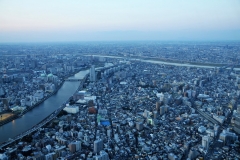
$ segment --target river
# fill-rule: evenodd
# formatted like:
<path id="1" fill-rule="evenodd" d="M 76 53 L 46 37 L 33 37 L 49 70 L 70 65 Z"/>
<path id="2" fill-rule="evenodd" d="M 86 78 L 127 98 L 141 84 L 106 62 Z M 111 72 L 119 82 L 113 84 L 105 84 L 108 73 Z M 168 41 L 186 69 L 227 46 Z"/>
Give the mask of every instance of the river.
<path id="1" fill-rule="evenodd" d="M 38 106 L 28 112 L 20 118 L 14 120 L 0 127 L 0 143 L 5 141 L 18 135 L 23 132 L 28 130 L 40 122 L 48 116 L 53 112 L 71 96 L 72 96 L 78 87 L 80 83 L 79 81 L 65 81 L 61 88 L 59 89 L 57 93 L 46 100 Z M 81 71 L 70 78 L 72 78 L 83 79 L 86 74 L 89 73 L 89 70 L 83 70 L 85 71 Z"/>
<path id="2" fill-rule="evenodd" d="M 93 55 L 84 55 L 87 56 L 104 57 L 109 58 L 117 58 L 122 59 L 135 60 L 143 62 L 151 63 L 160 64 L 172 65 L 177 66 L 193 67 L 206 68 L 220 68 L 216 66 L 214 66 L 214 64 L 211 66 L 203 64 L 201 65 L 194 64 L 184 63 L 170 62 L 158 60 L 148 60 L 140 58 L 123 57 L 117 56 L 113 56 L 101 55 L 97 55 L 91 54 Z M 240 68 L 234 68 L 234 70 L 240 71 Z"/>

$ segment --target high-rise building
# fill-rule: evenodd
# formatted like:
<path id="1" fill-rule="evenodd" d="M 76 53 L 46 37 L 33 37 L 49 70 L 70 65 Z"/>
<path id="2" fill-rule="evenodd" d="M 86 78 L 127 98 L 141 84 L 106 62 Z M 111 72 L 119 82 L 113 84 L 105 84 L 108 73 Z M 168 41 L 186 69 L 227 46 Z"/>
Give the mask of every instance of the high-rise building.
<path id="1" fill-rule="evenodd" d="M 165 113 L 164 106 L 161 106 L 160 109 L 160 115 L 163 115 Z"/>
<path id="2" fill-rule="evenodd" d="M 91 82 L 95 82 L 96 80 L 95 66 L 93 64 L 90 69 L 90 80 Z"/>
<path id="3" fill-rule="evenodd" d="M 140 131 L 143 129 L 143 123 L 141 122 L 137 122 L 136 125 L 136 129 Z"/>
<path id="4" fill-rule="evenodd" d="M 2 96 L 6 93 L 5 92 L 1 86 L 0 88 L 0 96 Z"/>
<path id="5" fill-rule="evenodd" d="M 76 151 L 76 144 L 74 143 L 70 143 L 68 146 L 71 153 L 75 153 Z"/>
<path id="6" fill-rule="evenodd" d="M 149 114 L 149 111 L 145 109 L 143 115 L 145 118 L 148 118 Z"/>
<path id="7" fill-rule="evenodd" d="M 160 108 L 160 102 L 157 101 L 156 104 L 156 111 L 159 112 Z"/>
<path id="8" fill-rule="evenodd" d="M 160 115 L 162 115 L 167 112 L 168 112 L 169 106 L 165 105 L 166 106 L 161 106 L 160 109 Z"/>
<path id="9" fill-rule="evenodd" d="M 100 138 L 99 140 L 95 140 L 94 143 L 94 152 L 97 153 L 99 153 L 102 149 L 103 151 L 103 142 Z"/>
<path id="10" fill-rule="evenodd" d="M 235 114 L 234 119 L 234 131 L 238 133 L 239 135 L 240 133 L 240 105 L 238 105 L 237 110 L 237 114 Z"/>
<path id="11" fill-rule="evenodd" d="M 73 143 L 76 145 L 76 151 L 80 151 L 81 149 L 81 142 L 80 141 L 77 141 Z"/>
<path id="12" fill-rule="evenodd" d="M 90 139 L 88 135 L 84 135 L 84 141 L 87 143 L 89 143 Z"/>
<path id="13" fill-rule="evenodd" d="M 157 119 L 158 115 L 158 112 L 157 111 L 153 111 L 153 115 L 154 119 Z"/>
<path id="14" fill-rule="evenodd" d="M 107 131 L 107 136 L 110 137 L 112 136 L 112 132 L 109 128 Z"/>
<path id="15" fill-rule="evenodd" d="M 203 138 L 202 136 L 202 145 L 204 149 L 208 150 L 210 141 L 210 138 L 208 136 L 204 136 Z"/>
<path id="16" fill-rule="evenodd" d="M 4 104 L 4 109 L 7 110 L 9 109 L 9 105 L 8 100 L 7 98 L 2 98 L 3 106 Z"/>

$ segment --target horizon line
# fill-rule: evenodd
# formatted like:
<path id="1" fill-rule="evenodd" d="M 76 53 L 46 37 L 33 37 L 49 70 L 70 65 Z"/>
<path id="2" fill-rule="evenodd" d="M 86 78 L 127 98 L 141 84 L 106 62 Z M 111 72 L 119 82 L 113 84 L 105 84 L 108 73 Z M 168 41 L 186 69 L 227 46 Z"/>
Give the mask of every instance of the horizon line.
<path id="1" fill-rule="evenodd" d="M 239 40 L 225 40 L 219 39 L 221 40 L 86 40 L 70 41 L 15 41 L 1 42 L 0 40 L 0 44 L 27 44 L 32 43 L 30 44 L 45 43 L 91 43 L 112 42 L 240 42 L 240 38 Z"/>

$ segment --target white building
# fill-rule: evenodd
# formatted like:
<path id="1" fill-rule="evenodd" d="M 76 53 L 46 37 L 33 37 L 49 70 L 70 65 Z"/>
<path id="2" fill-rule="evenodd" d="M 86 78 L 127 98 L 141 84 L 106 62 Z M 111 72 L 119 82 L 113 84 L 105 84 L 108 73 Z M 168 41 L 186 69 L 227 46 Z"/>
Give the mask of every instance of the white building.
<path id="1" fill-rule="evenodd" d="M 68 113 L 70 113 L 75 114 L 79 112 L 79 107 L 77 106 L 66 106 L 63 110 L 67 112 Z"/>
<path id="2" fill-rule="evenodd" d="M 24 106 L 14 106 L 16 107 L 12 107 L 11 110 L 14 111 L 21 111 L 27 108 Z"/>
<path id="3" fill-rule="evenodd" d="M 88 101 L 93 100 L 95 103 L 96 99 L 96 96 L 86 96 L 85 95 L 84 100 Z"/>
<path id="4" fill-rule="evenodd" d="M 156 95 L 160 100 L 161 101 L 165 100 L 164 99 L 164 94 L 162 93 L 157 93 Z"/>

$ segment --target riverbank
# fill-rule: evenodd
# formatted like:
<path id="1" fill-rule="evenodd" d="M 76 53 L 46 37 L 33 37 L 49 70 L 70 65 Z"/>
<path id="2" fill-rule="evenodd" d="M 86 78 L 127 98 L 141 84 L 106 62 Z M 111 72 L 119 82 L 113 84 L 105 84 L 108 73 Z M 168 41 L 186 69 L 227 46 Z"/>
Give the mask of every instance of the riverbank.
<path id="1" fill-rule="evenodd" d="M 63 84 L 64 83 L 64 79 L 59 86 L 51 93 L 39 101 L 35 104 L 27 108 L 20 113 L 12 113 L 15 115 L 10 116 L 12 117 L 7 118 L 4 120 L 0 122 L 0 126 L 4 125 L 18 118 L 19 118 L 29 111 L 36 107 L 42 103 L 50 97 L 55 94 L 56 94 Z"/>
<path id="2" fill-rule="evenodd" d="M 5 124 L 10 122 L 18 118 L 18 115 L 17 114 L 13 114 L 13 115 L 9 117 L 4 120 L 1 120 L 0 125 L 0 126 L 5 125 Z"/>
<path id="3" fill-rule="evenodd" d="M 26 131 L 23 132 L 17 135 L 12 138 L 12 137 L 8 139 L 8 140 L 1 143 L 0 148 L 1 149 L 17 141 L 23 137 L 27 135 L 29 135 L 31 134 L 49 122 L 55 118 L 66 105 L 66 103 L 68 103 L 70 101 L 71 97 L 67 97 L 69 98 L 64 103 L 60 105 L 61 106 L 52 112 L 46 117 Z M 85 83 L 87 78 L 89 75 L 89 73 L 85 75 L 80 83 L 74 93 L 75 93 L 82 89 L 83 88 L 83 84 Z"/>
<path id="4" fill-rule="evenodd" d="M 64 84 L 65 80 L 63 79 L 61 83 L 53 92 L 49 94 L 45 97 L 33 105 L 27 108 L 20 113 L 16 113 L 10 112 L 8 112 L 13 114 L 13 115 L 9 117 L 2 121 L 0 121 L 0 127 L 16 119 L 21 117 L 25 114 L 30 111 L 34 108 L 38 106 L 44 102 L 46 100 L 58 92 L 58 91 L 62 86 Z M 71 74 L 65 77 L 67 77 L 67 78 L 71 76 L 76 74 L 77 73 L 81 71 L 80 69 L 80 71 L 76 71 L 76 72 Z"/>
<path id="5" fill-rule="evenodd" d="M 55 94 L 56 94 L 63 84 L 64 83 L 64 79 L 59 86 L 56 88 L 58 89 L 56 89 L 51 93 L 45 97 L 41 100 L 37 102 L 37 103 L 30 107 L 29 107 L 26 109 L 20 114 L 19 113 L 19 117 L 23 116 L 24 114 L 36 107 L 42 103 L 50 97 Z"/>
<path id="6" fill-rule="evenodd" d="M 200 62 L 186 61 L 181 61 L 174 59 L 166 58 L 154 57 L 138 56 L 131 56 L 131 58 L 137 58 L 147 60 L 161 61 L 165 62 L 174 63 L 180 63 L 193 65 L 206 66 L 219 67 L 223 67 L 228 65 L 230 64 L 225 63 L 227 64 L 219 63 L 209 63 L 211 62 L 204 63 Z"/>

